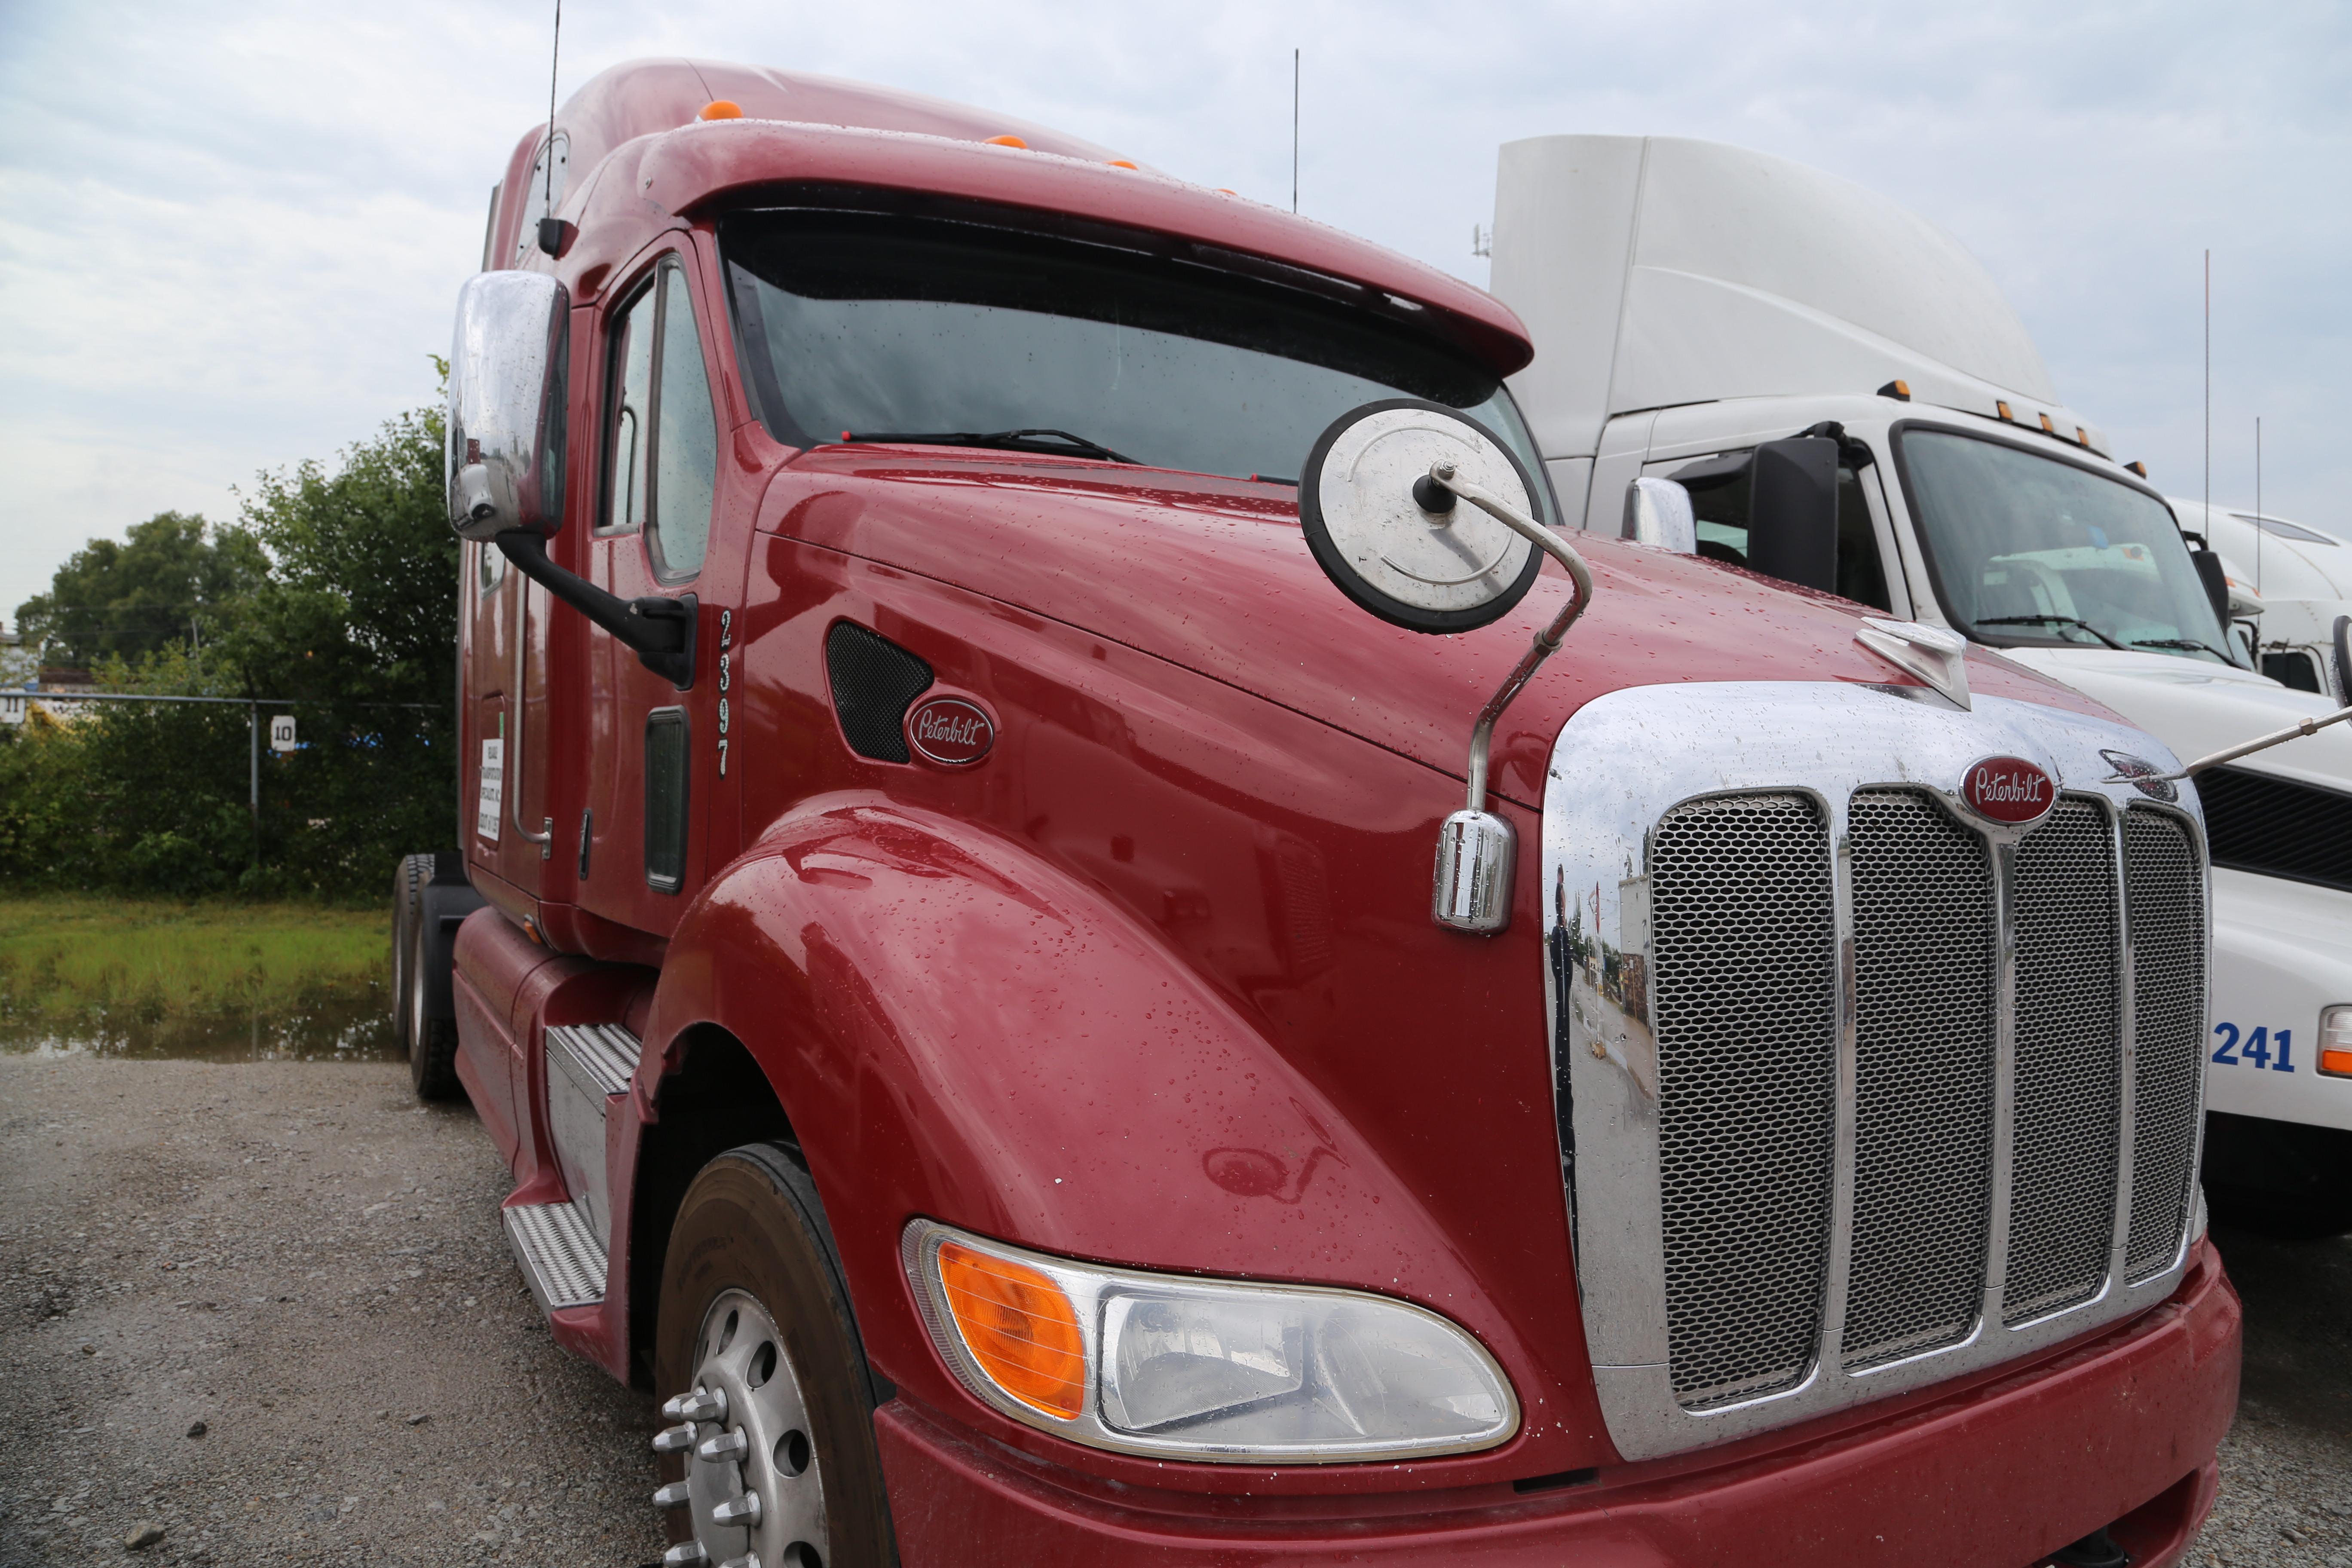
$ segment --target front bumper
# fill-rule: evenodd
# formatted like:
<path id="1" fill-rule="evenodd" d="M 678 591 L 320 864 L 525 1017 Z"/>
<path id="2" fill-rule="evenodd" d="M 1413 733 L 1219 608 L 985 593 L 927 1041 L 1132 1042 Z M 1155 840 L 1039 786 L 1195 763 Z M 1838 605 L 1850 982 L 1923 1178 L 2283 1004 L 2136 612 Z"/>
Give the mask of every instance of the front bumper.
<path id="1" fill-rule="evenodd" d="M 2327 1006 L 2352 1004 L 2352 893 L 2219 867 L 2213 870 L 2212 1033 L 2208 1037 L 2207 1109 L 2238 1115 L 2337 1129 L 2352 1129 L 2352 1079 L 2321 1077 L 2316 1071 L 2319 1016 Z M 2267 1068 L 2248 1060 L 2234 1047 L 2228 1062 L 2212 1059 L 2219 1047 L 2247 1045 L 2263 1029 Z M 2283 1033 L 2289 1037 L 2288 1070 L 2280 1071 L 2277 1041 Z"/>
<path id="2" fill-rule="evenodd" d="M 1279 1502 L 1242 1494 L 1118 1493 L 974 1437 L 902 1401 L 887 1405 L 875 1417 L 903 1564 L 1153 1564 L 1157 1568 L 1444 1563 L 1491 1568 L 1666 1568 L 1706 1564 L 2026 1567 L 2052 1550 L 2112 1521 L 2138 1568 L 2162 1568 L 2179 1559 L 2212 1503 L 2216 1449 L 2237 1404 L 2241 1310 L 2210 1245 L 2200 1240 L 2178 1291 L 2161 1306 L 2069 1349 L 1939 1399 L 1930 1391 L 1858 1423 L 1852 1413 L 1703 1455 L 1605 1468 L 1588 1485 L 1521 1496 L 1506 1486 L 1402 1502 L 1390 1496 Z"/>

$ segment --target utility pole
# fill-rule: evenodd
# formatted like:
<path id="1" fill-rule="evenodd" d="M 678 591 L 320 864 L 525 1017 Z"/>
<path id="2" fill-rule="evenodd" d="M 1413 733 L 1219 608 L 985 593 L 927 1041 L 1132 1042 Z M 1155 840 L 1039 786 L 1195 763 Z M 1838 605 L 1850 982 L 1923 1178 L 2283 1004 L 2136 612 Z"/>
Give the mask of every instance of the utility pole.
<path id="1" fill-rule="evenodd" d="M 261 827 L 259 813 L 259 763 L 260 746 L 257 716 L 258 701 L 248 701 L 248 715 L 250 760 L 249 777 L 249 809 L 252 830 L 252 868 L 257 876 L 260 866 L 261 842 Z"/>

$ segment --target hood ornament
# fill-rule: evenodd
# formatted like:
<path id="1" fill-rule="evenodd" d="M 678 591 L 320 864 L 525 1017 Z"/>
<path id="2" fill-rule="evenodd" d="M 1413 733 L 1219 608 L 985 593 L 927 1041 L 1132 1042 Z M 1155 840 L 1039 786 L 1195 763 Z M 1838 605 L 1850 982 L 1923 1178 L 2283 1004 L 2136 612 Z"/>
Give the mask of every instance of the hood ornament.
<path id="1" fill-rule="evenodd" d="M 1901 622 L 1876 617 L 1864 617 L 1853 641 L 1924 683 L 1964 710 L 1972 707 L 1966 666 L 1967 639 L 1951 630 L 1914 621 Z"/>

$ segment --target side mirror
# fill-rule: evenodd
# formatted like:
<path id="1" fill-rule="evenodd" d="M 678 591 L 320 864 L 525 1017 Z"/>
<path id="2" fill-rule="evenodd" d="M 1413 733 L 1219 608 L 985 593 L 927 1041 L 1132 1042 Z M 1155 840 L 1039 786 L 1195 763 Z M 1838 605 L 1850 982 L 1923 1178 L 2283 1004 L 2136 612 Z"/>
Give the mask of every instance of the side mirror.
<path id="1" fill-rule="evenodd" d="M 2333 655 L 2333 668 L 2336 684 L 2336 699 L 2339 704 L 2352 705 L 2352 616 L 2339 616 L 2334 623 L 2332 635 Z"/>
<path id="2" fill-rule="evenodd" d="M 1622 536 L 1626 540 L 1685 554 L 1695 553 L 1696 546 L 1695 509 L 1689 490 L 1669 479 L 1638 478 L 1628 485 L 1625 497 Z"/>
<path id="3" fill-rule="evenodd" d="M 2208 548 L 2192 548 L 2189 553 L 2193 567 L 2212 607 L 2218 622 L 2226 628 L 2231 621 L 2231 593 L 2225 567 L 2220 555 Z"/>
<path id="4" fill-rule="evenodd" d="M 1475 629 L 1502 616 L 1526 596 L 1539 573 L 1543 551 L 1480 507 L 1457 507 L 1454 495 L 1431 477 L 1433 467 L 1450 464 L 1465 483 L 1482 489 L 1521 514 L 1533 515 L 1535 486 L 1512 455 L 1478 426 L 1446 405 L 1412 398 L 1370 403 L 1340 416 L 1317 439 L 1301 471 L 1298 505 L 1305 535 L 1318 564 L 1350 600 L 1387 622 L 1423 633 L 1444 634 Z"/>
<path id="5" fill-rule="evenodd" d="M 1757 573 L 1826 592 L 1836 591 L 1838 441 L 1825 437 L 1799 437 L 1760 444 L 1754 451 L 1750 477 L 1748 564 Z"/>
<path id="6" fill-rule="evenodd" d="M 487 542 L 502 533 L 524 532 L 544 538 L 558 531 L 562 516 L 568 296 L 563 287 L 543 273 L 503 269 L 478 274 L 462 287 L 457 304 L 450 373 L 450 400 L 446 423 L 446 495 L 451 526 L 463 538 Z"/>

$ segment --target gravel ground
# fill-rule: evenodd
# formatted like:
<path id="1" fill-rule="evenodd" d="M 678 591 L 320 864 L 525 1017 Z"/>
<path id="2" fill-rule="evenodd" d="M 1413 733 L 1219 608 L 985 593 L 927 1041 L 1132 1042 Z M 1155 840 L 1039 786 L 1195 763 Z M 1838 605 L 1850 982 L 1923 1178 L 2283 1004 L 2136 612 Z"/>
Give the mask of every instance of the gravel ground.
<path id="1" fill-rule="evenodd" d="M 660 1554 L 648 1493 L 653 1405 L 554 1347 L 515 1271 L 496 1215 L 509 1175 L 467 1108 L 418 1110 L 399 1065 L 0 1059 L 0 1567 L 119 1560 L 142 1526 L 163 1531 L 136 1560 L 163 1563 L 641 1564 Z M 2218 1238 L 2248 1309 L 2241 1419 L 2224 1447 L 2221 1500 L 2190 1563 L 2352 1566 L 2352 1239 L 2304 1245 L 2226 1234 Z"/>
<path id="2" fill-rule="evenodd" d="M 511 1261 L 497 1215 L 510 1180 L 469 1109 L 417 1109 L 402 1067 L 385 1064 L 137 1062 L 0 1058 L 0 1565 L 105 1562 L 634 1565 L 661 1553 L 651 1506 L 653 1405 L 554 1346 Z M 144 1525 L 163 1533 L 133 1557 L 123 1543 Z"/>

